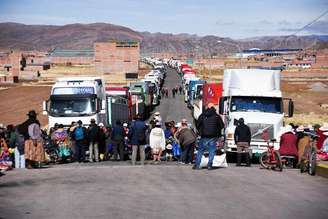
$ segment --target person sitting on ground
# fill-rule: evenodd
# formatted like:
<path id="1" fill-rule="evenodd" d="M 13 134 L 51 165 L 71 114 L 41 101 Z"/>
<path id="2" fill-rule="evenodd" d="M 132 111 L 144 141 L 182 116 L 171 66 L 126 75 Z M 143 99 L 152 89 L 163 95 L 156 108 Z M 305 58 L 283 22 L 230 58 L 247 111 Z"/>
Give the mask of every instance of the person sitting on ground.
<path id="1" fill-rule="evenodd" d="M 298 156 L 297 145 L 297 138 L 295 134 L 293 133 L 292 129 L 293 129 L 291 125 L 287 125 L 284 129 L 280 138 L 280 150 L 279 148 L 280 155 L 295 156 L 297 157 Z"/>
<path id="2" fill-rule="evenodd" d="M 153 157 L 153 161 L 156 162 L 156 161 L 160 161 L 161 155 L 163 150 L 165 150 L 165 135 L 160 123 L 158 121 L 155 126 L 156 127 L 152 129 L 150 133 L 150 146 L 152 150 Z"/>

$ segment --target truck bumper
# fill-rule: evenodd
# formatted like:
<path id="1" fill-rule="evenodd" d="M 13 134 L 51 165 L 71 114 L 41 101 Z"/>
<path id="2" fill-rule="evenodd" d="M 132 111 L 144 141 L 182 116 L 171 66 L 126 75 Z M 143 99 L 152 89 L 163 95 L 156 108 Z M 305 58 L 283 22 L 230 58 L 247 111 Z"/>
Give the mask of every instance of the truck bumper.
<path id="1" fill-rule="evenodd" d="M 267 151 L 267 143 L 265 142 L 251 142 L 250 147 L 250 149 L 253 155 L 258 156 L 264 152 Z M 234 143 L 233 141 L 227 140 L 226 143 L 226 151 L 229 152 L 237 152 L 237 147 Z M 277 151 L 279 148 L 279 143 L 274 143 L 274 147 Z"/>

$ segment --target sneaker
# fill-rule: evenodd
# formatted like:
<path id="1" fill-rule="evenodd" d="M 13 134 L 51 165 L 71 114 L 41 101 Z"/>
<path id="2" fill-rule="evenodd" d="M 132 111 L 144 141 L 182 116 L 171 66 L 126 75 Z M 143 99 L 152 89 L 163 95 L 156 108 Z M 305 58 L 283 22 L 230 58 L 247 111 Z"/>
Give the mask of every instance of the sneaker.
<path id="1" fill-rule="evenodd" d="M 200 167 L 198 167 L 195 165 L 193 165 L 192 169 L 195 170 L 200 170 Z"/>

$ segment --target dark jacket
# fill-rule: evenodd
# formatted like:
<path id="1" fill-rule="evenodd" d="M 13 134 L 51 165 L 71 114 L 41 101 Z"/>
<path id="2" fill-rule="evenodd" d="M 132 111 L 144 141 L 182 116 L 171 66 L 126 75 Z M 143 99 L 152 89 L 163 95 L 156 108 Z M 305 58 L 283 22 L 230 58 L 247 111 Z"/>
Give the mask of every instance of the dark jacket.
<path id="1" fill-rule="evenodd" d="M 251 133 L 250 129 L 247 125 L 243 124 L 239 124 L 236 128 L 234 134 L 234 138 L 236 145 L 238 141 L 239 142 L 246 142 L 250 143 L 251 141 Z"/>
<path id="2" fill-rule="evenodd" d="M 88 133 L 87 135 L 88 137 L 88 141 L 91 142 L 99 142 L 99 137 L 100 129 L 98 125 L 94 123 L 90 124 L 90 125 L 88 129 Z"/>
<path id="3" fill-rule="evenodd" d="M 146 133 L 147 127 L 144 121 L 140 120 L 135 120 L 137 121 L 132 122 L 130 131 L 129 132 L 130 143 L 133 145 L 142 145 L 146 143 Z M 140 141 L 140 137 L 143 136 L 144 136 L 145 140 L 144 141 Z"/>
<path id="4" fill-rule="evenodd" d="M 184 146 L 189 145 L 196 142 L 196 137 L 197 137 L 193 130 L 187 127 L 177 131 L 176 137 L 178 140 L 180 144 L 180 145 Z"/>
<path id="5" fill-rule="evenodd" d="M 29 125 L 33 124 L 34 123 L 38 123 L 36 124 L 40 125 L 40 123 L 37 119 L 33 118 L 30 118 L 28 119 L 17 127 L 19 133 L 23 135 L 25 140 L 28 140 L 30 136 L 29 137 L 28 129 Z"/>
<path id="6" fill-rule="evenodd" d="M 115 141 L 123 141 L 124 139 L 125 133 L 124 129 L 122 125 L 114 125 L 112 130 L 112 134 L 111 139 Z"/>
<path id="7" fill-rule="evenodd" d="M 221 137 L 221 132 L 224 127 L 224 124 L 221 117 L 217 114 L 214 108 L 209 108 L 211 109 L 206 109 L 206 111 L 200 115 L 196 123 L 196 126 L 199 133 L 202 138 L 208 138 Z"/>

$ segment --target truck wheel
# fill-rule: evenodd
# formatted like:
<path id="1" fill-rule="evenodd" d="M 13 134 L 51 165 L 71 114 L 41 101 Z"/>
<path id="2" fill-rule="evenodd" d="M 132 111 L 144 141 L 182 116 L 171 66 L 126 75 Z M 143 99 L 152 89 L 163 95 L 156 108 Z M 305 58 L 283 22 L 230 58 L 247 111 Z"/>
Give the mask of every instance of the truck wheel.
<path id="1" fill-rule="evenodd" d="M 263 152 L 260 156 L 259 160 L 260 164 L 263 168 L 268 169 L 269 167 L 268 158 L 268 154 L 267 152 Z"/>

